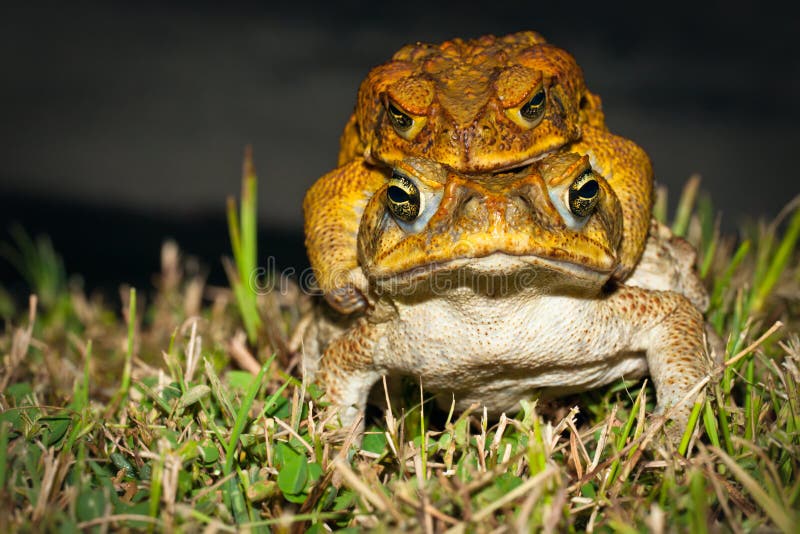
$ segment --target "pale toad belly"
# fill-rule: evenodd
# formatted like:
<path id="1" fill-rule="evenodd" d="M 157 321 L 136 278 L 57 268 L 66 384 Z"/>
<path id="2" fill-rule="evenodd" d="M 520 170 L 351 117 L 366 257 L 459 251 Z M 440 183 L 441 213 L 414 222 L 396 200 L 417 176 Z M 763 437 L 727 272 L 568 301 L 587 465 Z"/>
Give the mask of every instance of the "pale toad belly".
<path id="1" fill-rule="evenodd" d="M 397 319 L 389 326 L 377 352 L 388 356 L 375 362 L 391 374 L 402 374 L 420 378 L 424 388 L 441 395 L 443 401 L 449 403 L 454 396 L 459 410 L 477 401 L 493 413 L 509 410 L 535 390 L 545 388 L 545 393 L 561 393 L 584 390 L 610 383 L 622 377 L 633 378 L 647 374 L 647 364 L 643 353 L 623 349 L 623 340 L 631 335 L 628 328 L 608 328 L 603 308 L 596 299 L 583 299 L 565 295 L 542 295 L 531 289 L 501 299 L 479 294 L 466 287 L 454 291 L 447 299 L 408 302 L 396 301 Z"/>

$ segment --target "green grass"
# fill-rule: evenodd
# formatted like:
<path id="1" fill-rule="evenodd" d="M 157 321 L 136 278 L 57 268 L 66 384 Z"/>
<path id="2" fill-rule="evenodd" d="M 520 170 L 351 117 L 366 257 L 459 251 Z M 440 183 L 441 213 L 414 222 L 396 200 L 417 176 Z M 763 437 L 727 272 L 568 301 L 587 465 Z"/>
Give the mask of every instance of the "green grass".
<path id="1" fill-rule="evenodd" d="M 257 266 L 255 176 L 249 157 L 245 166 L 241 206 L 228 202 L 233 261 L 226 264 L 232 289 L 206 288 L 202 279 L 184 275 L 174 244 L 166 243 L 158 288 L 126 288 L 125 313 L 109 310 L 69 282 L 60 258 L 45 239 L 33 240 L 17 229 L 2 250 L 40 299 L 4 306 L 5 326 L 0 339 L 0 531 L 98 531 L 125 528 L 136 531 L 270 531 L 391 529 L 485 533 L 500 528 L 558 531 L 794 531 L 800 517 L 800 263 L 796 246 L 800 229 L 800 209 L 787 210 L 776 222 L 746 229 L 740 239 L 719 234 L 711 203 L 691 181 L 679 202 L 672 228 L 695 244 L 712 298 L 708 319 L 727 344 L 727 361 L 708 378 L 708 395 L 693 413 L 694 424 L 676 451 L 646 448 L 654 428 L 647 416 L 655 404 L 650 381 L 627 382 L 553 402 L 523 401 L 521 412 L 490 422 L 479 412 L 439 414 L 414 383 L 407 389 L 408 402 L 370 420 L 361 447 L 353 446 L 353 436 L 327 422 L 317 390 L 304 391 L 296 372 L 298 355 L 281 350 L 299 318 L 297 296 L 275 295 L 273 300 L 257 298 L 250 285 Z M 656 213 L 667 219 L 665 195 Z"/>
<path id="2" fill-rule="evenodd" d="M 225 267 L 250 344 L 256 342 L 261 320 L 258 312 L 257 293 L 254 286 L 256 282 L 257 264 L 257 182 L 252 157 L 252 149 L 248 147 L 245 153 L 242 176 L 242 192 L 241 207 L 237 210 L 235 199 L 228 197 L 227 208 L 228 225 L 235 266 L 226 260 Z"/>

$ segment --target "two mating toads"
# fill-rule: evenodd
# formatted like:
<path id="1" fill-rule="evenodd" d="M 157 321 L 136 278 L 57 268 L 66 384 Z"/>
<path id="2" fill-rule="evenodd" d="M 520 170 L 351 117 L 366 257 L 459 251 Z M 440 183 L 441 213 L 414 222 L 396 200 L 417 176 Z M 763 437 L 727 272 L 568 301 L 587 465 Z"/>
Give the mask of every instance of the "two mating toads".
<path id="1" fill-rule="evenodd" d="M 304 201 L 307 252 L 326 301 L 304 338 L 304 368 L 307 376 L 325 387 L 327 399 L 340 408 L 342 423 L 349 424 L 363 413 L 369 391 L 382 375 L 406 375 L 421 379 L 422 386 L 462 409 L 477 401 L 494 414 L 509 410 L 535 390 L 554 395 L 594 388 L 620 379 L 651 375 L 658 396 L 657 412 L 670 411 L 673 439 L 686 427 L 695 385 L 711 368 L 702 312 L 708 299 L 693 268 L 695 253 L 687 243 L 651 221 L 652 169 L 646 154 L 633 143 L 606 130 L 598 96 L 589 92 L 574 58 L 533 32 L 505 36 L 404 47 L 391 61 L 372 70 L 360 87 L 356 109 L 342 136 L 339 167 L 316 181 Z"/>

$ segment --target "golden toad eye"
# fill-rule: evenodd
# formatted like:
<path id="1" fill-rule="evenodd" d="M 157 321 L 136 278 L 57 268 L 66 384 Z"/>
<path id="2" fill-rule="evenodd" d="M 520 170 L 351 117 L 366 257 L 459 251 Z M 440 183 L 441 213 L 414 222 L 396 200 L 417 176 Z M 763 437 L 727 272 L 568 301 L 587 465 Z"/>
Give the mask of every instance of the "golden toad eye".
<path id="1" fill-rule="evenodd" d="M 544 117 L 547 105 L 547 97 L 544 87 L 539 87 L 527 101 L 520 106 L 504 109 L 505 115 L 520 127 L 527 130 L 531 129 L 538 125 Z"/>
<path id="2" fill-rule="evenodd" d="M 546 95 L 544 89 L 540 88 L 520 109 L 520 114 L 523 118 L 532 123 L 538 123 L 544 115 L 546 100 Z"/>
<path id="3" fill-rule="evenodd" d="M 389 102 L 386 108 L 391 122 L 394 128 L 400 133 L 410 130 L 414 123 L 414 120 L 408 115 L 402 111 L 395 105 L 391 102 Z"/>
<path id="4" fill-rule="evenodd" d="M 599 199 L 599 185 L 591 170 L 588 170 L 582 174 L 570 185 L 568 195 L 568 205 L 571 212 L 578 217 L 585 217 L 591 214 L 596 206 Z"/>
<path id="5" fill-rule="evenodd" d="M 425 126 L 427 122 L 427 117 L 423 115 L 413 115 L 403 109 L 392 100 L 387 98 L 385 102 L 385 108 L 390 124 L 398 136 L 408 141 L 413 140 Z"/>
<path id="6" fill-rule="evenodd" d="M 421 206 L 419 189 L 411 180 L 394 170 L 386 192 L 387 205 L 392 214 L 397 218 L 406 222 L 413 222 L 419 215 Z"/>

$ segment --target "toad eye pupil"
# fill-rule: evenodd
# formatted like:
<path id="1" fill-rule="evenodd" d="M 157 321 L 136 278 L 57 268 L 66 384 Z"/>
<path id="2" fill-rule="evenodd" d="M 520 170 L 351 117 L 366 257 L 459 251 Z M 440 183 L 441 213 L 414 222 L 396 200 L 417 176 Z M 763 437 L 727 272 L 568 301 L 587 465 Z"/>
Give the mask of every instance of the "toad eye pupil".
<path id="1" fill-rule="evenodd" d="M 569 188 L 568 197 L 568 205 L 570 210 L 575 216 L 582 217 L 587 217 L 593 212 L 599 200 L 599 184 L 590 171 L 586 171 L 575 180 Z"/>
<path id="2" fill-rule="evenodd" d="M 410 199 L 408 193 L 399 187 L 395 186 L 390 186 L 387 191 L 387 194 L 390 200 L 395 203 L 401 203 L 408 202 Z"/>
<path id="3" fill-rule="evenodd" d="M 520 114 L 529 121 L 534 121 L 540 119 L 544 112 L 545 104 L 545 97 L 546 97 L 544 89 L 540 89 L 527 103 L 520 108 Z"/>
<path id="4" fill-rule="evenodd" d="M 389 103 L 387 107 L 390 119 L 394 127 L 400 130 L 409 130 L 413 124 L 413 119 L 403 112 L 393 104 Z"/>
<path id="5" fill-rule="evenodd" d="M 394 171 L 389 181 L 386 193 L 386 203 L 389 210 L 397 219 L 406 222 L 411 222 L 415 220 L 420 213 L 421 205 L 421 198 L 419 190 L 415 184 L 407 177 L 395 171 Z"/>
<path id="6" fill-rule="evenodd" d="M 583 198 L 590 199 L 596 196 L 598 192 L 599 188 L 598 182 L 592 178 L 584 184 L 579 188 L 577 192 L 579 196 Z"/>

